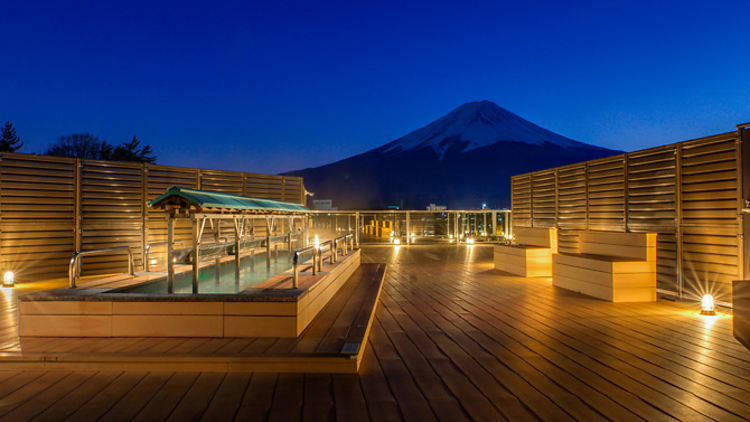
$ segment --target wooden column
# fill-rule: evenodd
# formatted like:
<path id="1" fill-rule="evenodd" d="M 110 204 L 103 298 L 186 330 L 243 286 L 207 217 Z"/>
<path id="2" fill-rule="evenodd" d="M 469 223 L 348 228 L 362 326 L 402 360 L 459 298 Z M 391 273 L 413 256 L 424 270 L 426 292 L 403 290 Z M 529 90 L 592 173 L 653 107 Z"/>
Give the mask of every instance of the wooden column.
<path id="1" fill-rule="evenodd" d="M 167 274 L 168 293 L 174 293 L 174 256 L 173 252 L 174 230 L 174 218 L 168 213 L 166 214 L 167 226 L 167 262 L 168 276 Z"/>
<path id="2" fill-rule="evenodd" d="M 199 279 L 199 264 L 200 258 L 198 236 L 199 231 L 198 224 L 198 220 L 194 214 L 190 218 L 192 236 L 193 263 L 192 261 L 192 294 L 199 294 L 199 287 L 198 283 Z"/>

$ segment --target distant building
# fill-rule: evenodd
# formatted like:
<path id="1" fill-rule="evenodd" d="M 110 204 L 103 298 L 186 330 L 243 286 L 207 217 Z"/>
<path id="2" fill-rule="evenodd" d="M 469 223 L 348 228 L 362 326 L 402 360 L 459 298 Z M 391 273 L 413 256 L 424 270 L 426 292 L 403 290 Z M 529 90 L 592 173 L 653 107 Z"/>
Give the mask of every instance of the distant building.
<path id="1" fill-rule="evenodd" d="M 317 210 L 328 211 L 334 211 L 338 210 L 338 208 L 332 206 L 332 200 L 330 199 L 318 199 L 312 201 L 313 209 Z"/>
<path id="2" fill-rule="evenodd" d="M 432 203 L 428 205 L 426 209 L 429 211 L 443 211 L 447 210 L 447 206 L 443 205 L 437 205 Z"/>

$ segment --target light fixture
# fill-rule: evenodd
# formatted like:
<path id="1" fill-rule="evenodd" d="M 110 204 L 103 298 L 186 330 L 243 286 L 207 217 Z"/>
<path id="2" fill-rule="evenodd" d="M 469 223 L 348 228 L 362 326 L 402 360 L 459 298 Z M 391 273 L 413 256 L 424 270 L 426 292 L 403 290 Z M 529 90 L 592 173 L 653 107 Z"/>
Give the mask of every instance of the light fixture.
<path id="1" fill-rule="evenodd" d="M 3 282 L 3 287 L 10 288 L 10 287 L 14 287 L 14 274 L 12 271 L 8 271 L 4 273 Z"/>
<path id="2" fill-rule="evenodd" d="M 453 240 L 451 239 L 453 239 L 453 235 L 451 235 L 453 234 L 449 235 L 449 239 Z"/>
<path id="3" fill-rule="evenodd" d="M 393 241 L 393 242 L 395 245 L 399 245 L 400 243 L 400 239 L 396 238 Z"/>
<path id="4" fill-rule="evenodd" d="M 411 233 L 411 237 L 414 238 L 415 237 L 415 233 Z"/>
<path id="5" fill-rule="evenodd" d="M 701 315 L 713 316 L 716 315 L 714 308 L 714 299 L 712 295 L 707 294 L 702 297 L 701 304 Z"/>
<path id="6" fill-rule="evenodd" d="M 315 249 L 320 249 L 320 246 L 319 237 L 316 233 L 314 240 L 314 245 Z"/>
<path id="7" fill-rule="evenodd" d="M 474 239 L 472 238 L 468 238 L 467 241 L 468 244 L 470 245 L 474 245 Z"/>

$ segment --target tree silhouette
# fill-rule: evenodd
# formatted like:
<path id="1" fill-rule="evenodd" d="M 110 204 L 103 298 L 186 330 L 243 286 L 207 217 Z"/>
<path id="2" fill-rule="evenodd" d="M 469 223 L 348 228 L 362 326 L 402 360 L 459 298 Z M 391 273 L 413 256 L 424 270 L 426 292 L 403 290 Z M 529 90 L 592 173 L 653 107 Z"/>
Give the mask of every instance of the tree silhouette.
<path id="1" fill-rule="evenodd" d="M 83 134 L 74 134 L 61 137 L 47 148 L 46 154 L 61 157 L 123 161 L 155 163 L 156 157 L 151 149 L 148 144 L 142 149 L 138 149 L 140 142 L 135 135 L 130 142 L 125 142 L 115 148 L 105 140 L 99 140 L 99 137 L 87 133 Z"/>
<path id="2" fill-rule="evenodd" d="M 24 143 L 20 142 L 20 138 L 16 134 L 16 130 L 8 120 L 5 125 L 2 129 L 2 138 L 0 138 L 0 152 L 14 152 L 21 148 Z"/>
<path id="3" fill-rule="evenodd" d="M 46 154 L 53 156 L 86 159 L 110 159 L 113 153 L 113 147 L 105 140 L 100 141 L 98 137 L 86 132 L 85 134 L 74 134 L 66 136 L 62 136 L 54 143 L 48 146 Z"/>
<path id="4" fill-rule="evenodd" d="M 153 152 L 148 144 L 141 150 L 137 149 L 140 143 L 136 136 L 129 142 L 125 142 L 115 148 L 111 158 L 112 160 L 121 161 L 129 161 L 155 163 L 156 156 L 152 156 Z"/>

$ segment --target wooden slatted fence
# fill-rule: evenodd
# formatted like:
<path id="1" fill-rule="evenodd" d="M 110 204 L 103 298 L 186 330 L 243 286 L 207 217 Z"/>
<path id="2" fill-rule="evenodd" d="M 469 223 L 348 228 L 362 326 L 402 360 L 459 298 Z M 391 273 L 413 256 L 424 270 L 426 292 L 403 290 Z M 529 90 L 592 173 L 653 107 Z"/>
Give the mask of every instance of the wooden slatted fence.
<path id="1" fill-rule="evenodd" d="M 146 203 L 165 192 L 171 186 L 187 187 L 305 204 L 303 179 L 295 177 L 175 167 L 149 164 L 94 160 L 83 160 L 13 153 L 0 153 L 0 271 L 13 270 L 19 283 L 66 276 L 71 255 L 77 251 L 127 245 L 133 249 L 137 268 L 143 268 L 142 252 L 147 244 L 166 241 L 166 222 L 164 212 L 147 208 Z M 84 274 L 98 274 L 125 271 L 128 265 L 122 255 L 86 256 L 83 268 Z M 189 221 L 179 220 L 175 240 L 189 243 L 190 237 Z M 265 234 L 265 223 L 256 222 L 256 234 Z"/>
<path id="2" fill-rule="evenodd" d="M 721 301 L 731 301 L 731 281 L 745 277 L 743 266 L 742 173 L 741 130 L 713 136 L 512 177 L 513 227 L 558 227 L 560 252 L 576 253 L 578 233 L 584 230 L 627 232 L 655 232 L 659 234 L 657 248 L 657 280 L 659 289 L 696 296 L 711 292 Z"/>

